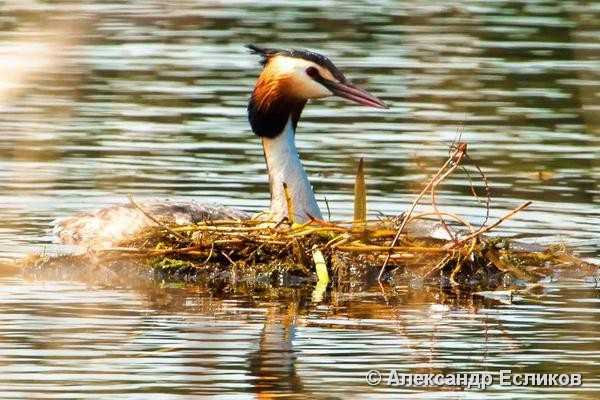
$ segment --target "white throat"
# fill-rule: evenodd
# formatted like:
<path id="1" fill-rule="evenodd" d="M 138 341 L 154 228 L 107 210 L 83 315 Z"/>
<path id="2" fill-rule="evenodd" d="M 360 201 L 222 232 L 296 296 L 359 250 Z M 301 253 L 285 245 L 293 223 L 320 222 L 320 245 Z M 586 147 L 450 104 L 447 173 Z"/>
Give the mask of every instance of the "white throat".
<path id="1" fill-rule="evenodd" d="M 295 144 L 295 134 L 290 117 L 281 133 L 275 138 L 263 137 L 262 141 L 269 177 L 271 197 L 271 211 L 273 219 L 278 221 L 287 216 L 288 210 L 283 184 L 287 184 L 289 194 L 292 201 L 295 222 L 307 222 L 311 217 L 323 219 L 309 181 L 301 162 Z"/>

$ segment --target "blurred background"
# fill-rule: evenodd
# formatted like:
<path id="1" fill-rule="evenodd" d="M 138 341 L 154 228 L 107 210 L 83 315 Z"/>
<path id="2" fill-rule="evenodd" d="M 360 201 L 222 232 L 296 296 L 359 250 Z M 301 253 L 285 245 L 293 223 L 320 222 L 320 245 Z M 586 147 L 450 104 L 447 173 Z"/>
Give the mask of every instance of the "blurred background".
<path id="1" fill-rule="evenodd" d="M 494 217 L 529 199 L 535 204 L 502 227 L 499 233 L 517 235 L 539 243 L 562 241 L 597 260 L 600 241 L 600 100 L 600 3 L 592 1 L 318 1 L 75 1 L 4 0 L 0 7 L 0 258 L 52 248 L 48 225 L 54 218 L 126 200 L 129 192 L 139 199 L 154 197 L 186 197 L 259 211 L 268 206 L 268 187 L 260 142 L 249 129 L 244 108 L 259 70 L 257 56 L 249 55 L 243 44 L 307 48 L 327 54 L 345 74 L 390 104 L 390 111 L 368 110 L 335 99 L 316 102 L 305 109 L 296 140 L 321 204 L 327 197 L 335 217 L 349 217 L 352 206 L 352 183 L 357 160 L 364 155 L 367 167 L 370 211 L 394 214 L 406 208 L 424 180 L 442 164 L 458 131 L 469 144 L 470 156 L 485 171 L 492 189 Z M 471 199 L 464 174 L 458 174 L 442 187 L 439 202 L 447 210 L 467 216 L 474 223 L 481 222 L 485 208 Z M 479 189 L 484 184 L 473 175 Z"/>

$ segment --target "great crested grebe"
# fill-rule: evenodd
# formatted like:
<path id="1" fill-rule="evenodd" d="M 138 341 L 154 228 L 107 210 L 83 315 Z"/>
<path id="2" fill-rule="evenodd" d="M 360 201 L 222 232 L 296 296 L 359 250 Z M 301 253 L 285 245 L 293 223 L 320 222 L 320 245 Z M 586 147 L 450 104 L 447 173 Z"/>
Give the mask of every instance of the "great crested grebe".
<path id="1" fill-rule="evenodd" d="M 284 50 L 247 45 L 252 52 L 261 56 L 262 71 L 256 83 L 248 104 L 248 117 L 253 132 L 261 138 L 268 172 L 271 197 L 270 219 L 277 222 L 287 216 L 287 203 L 284 188 L 285 183 L 294 208 L 294 221 L 305 222 L 312 218 L 323 218 L 295 145 L 295 132 L 302 111 L 308 100 L 334 96 L 338 96 L 362 105 L 379 108 L 388 108 L 381 100 L 350 83 L 328 58 L 320 54 L 305 50 Z M 107 247 L 123 239 L 154 223 L 145 213 L 159 220 L 176 224 L 185 224 L 214 219 L 242 219 L 251 217 L 249 213 L 225 207 L 209 205 L 192 202 L 152 201 L 141 203 L 138 208 L 133 204 L 109 206 L 92 213 L 83 213 L 56 221 L 54 225 L 54 232 L 62 243 L 83 245 L 89 247 Z"/>

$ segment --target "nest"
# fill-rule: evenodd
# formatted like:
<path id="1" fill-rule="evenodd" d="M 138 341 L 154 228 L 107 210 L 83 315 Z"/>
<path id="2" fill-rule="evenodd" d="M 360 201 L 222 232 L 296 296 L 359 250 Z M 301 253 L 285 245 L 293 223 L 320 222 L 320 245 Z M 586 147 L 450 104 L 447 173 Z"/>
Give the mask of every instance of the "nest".
<path id="1" fill-rule="evenodd" d="M 466 144 L 460 143 L 453 146 L 447 160 L 426 183 L 407 211 L 396 216 L 367 220 L 366 187 L 362 159 L 356 174 L 354 216 L 352 221 L 326 221 L 317 219 L 301 224 L 289 219 L 268 223 L 261 219 L 209 221 L 187 226 L 169 226 L 150 215 L 131 198 L 131 202 L 155 222 L 153 226 L 115 247 L 84 256 L 89 264 L 90 257 L 96 264 L 113 265 L 115 270 L 127 262 L 150 269 L 159 279 L 205 281 L 247 281 L 289 285 L 316 281 L 325 286 L 331 281 L 339 288 L 385 281 L 404 281 L 408 278 L 436 279 L 443 285 L 481 290 L 490 290 L 516 282 L 535 282 L 551 273 L 557 267 L 589 265 L 571 254 L 562 246 L 543 248 L 523 246 L 510 240 L 490 237 L 495 228 L 528 206 L 530 201 L 520 205 L 492 223 L 488 223 L 491 200 L 486 177 L 468 156 Z M 458 215 L 440 210 L 436 201 L 438 186 L 458 168 L 465 168 L 465 161 L 469 161 L 484 183 L 484 195 L 478 194 L 469 175 L 471 193 L 486 209 L 485 221 L 478 229 Z M 438 240 L 413 234 L 413 228 L 433 223 L 445 232 L 448 240 Z M 27 262 L 38 269 L 56 263 L 56 258 L 33 257 Z M 429 198 L 431 211 L 416 213 L 415 208 Z M 288 215 L 294 215 L 294 207 L 288 195 Z"/>

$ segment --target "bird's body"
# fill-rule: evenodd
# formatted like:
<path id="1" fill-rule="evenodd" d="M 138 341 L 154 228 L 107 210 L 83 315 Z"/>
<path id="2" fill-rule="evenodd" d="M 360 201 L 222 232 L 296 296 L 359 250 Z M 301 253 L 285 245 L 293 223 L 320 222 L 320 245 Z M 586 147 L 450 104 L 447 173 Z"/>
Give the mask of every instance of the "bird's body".
<path id="1" fill-rule="evenodd" d="M 166 225 L 187 225 L 209 220 L 244 219 L 250 218 L 252 214 L 236 209 L 217 205 L 197 203 L 193 201 L 150 200 L 136 204 L 120 204 L 105 207 L 95 211 L 79 213 L 69 217 L 59 219 L 54 222 L 53 234 L 61 243 L 95 249 L 110 248 L 132 236 L 149 226 L 156 225 L 156 221 Z"/>
<path id="2" fill-rule="evenodd" d="M 268 219 L 276 223 L 289 216 L 285 185 L 293 206 L 294 222 L 304 222 L 314 218 L 322 219 L 321 213 L 307 175 L 302 165 L 295 143 L 296 128 L 304 107 L 309 100 L 336 95 L 369 107 L 386 108 L 385 104 L 365 91 L 351 84 L 329 59 L 319 54 L 303 50 L 291 50 L 265 49 L 254 46 L 247 46 L 255 53 L 261 55 L 263 68 L 248 103 L 248 116 L 253 132 L 261 138 L 268 172 L 271 197 L 271 205 Z M 109 206 L 94 212 L 83 213 L 56 221 L 54 225 L 54 232 L 61 242 L 79 245 L 86 248 L 100 248 L 109 247 L 126 239 L 142 229 L 159 221 L 168 224 L 187 224 L 216 219 L 238 219 L 251 218 L 250 214 L 230 208 L 191 202 L 149 201 L 136 205 L 130 204 Z"/>

